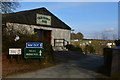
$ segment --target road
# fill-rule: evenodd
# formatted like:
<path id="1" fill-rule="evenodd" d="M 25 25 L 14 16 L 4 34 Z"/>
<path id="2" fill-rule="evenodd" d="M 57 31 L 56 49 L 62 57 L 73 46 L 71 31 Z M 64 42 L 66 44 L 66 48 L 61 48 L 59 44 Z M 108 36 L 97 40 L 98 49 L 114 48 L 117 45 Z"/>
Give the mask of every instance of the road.
<path id="1" fill-rule="evenodd" d="M 55 61 L 60 62 L 60 64 L 56 65 L 56 66 L 40 70 L 33 72 L 16 75 L 6 77 L 8 78 L 102 78 L 107 77 L 99 73 L 97 73 L 97 71 L 99 68 L 99 67 L 103 66 L 103 56 L 91 55 L 82 55 L 78 53 L 73 54 L 73 52 L 68 52 L 70 53 L 57 53 L 57 54 L 56 58 L 59 59 Z"/>

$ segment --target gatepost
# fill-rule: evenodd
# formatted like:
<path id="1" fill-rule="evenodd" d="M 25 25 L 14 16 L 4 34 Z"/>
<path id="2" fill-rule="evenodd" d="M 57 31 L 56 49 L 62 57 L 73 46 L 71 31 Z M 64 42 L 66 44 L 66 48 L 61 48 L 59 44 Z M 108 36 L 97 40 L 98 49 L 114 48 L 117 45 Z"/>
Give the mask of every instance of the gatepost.
<path id="1" fill-rule="evenodd" d="M 119 77 L 120 75 L 120 46 L 118 46 L 112 49 L 112 61 L 111 74 L 112 77 Z"/>

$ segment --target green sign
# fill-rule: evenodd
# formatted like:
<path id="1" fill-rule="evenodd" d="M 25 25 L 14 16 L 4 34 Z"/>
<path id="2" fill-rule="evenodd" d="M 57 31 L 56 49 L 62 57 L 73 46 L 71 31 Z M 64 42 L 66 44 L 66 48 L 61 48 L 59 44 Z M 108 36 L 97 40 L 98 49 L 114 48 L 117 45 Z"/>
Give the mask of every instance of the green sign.
<path id="1" fill-rule="evenodd" d="M 44 58 L 44 49 L 42 48 L 25 48 L 25 55 L 24 53 L 25 58 Z"/>

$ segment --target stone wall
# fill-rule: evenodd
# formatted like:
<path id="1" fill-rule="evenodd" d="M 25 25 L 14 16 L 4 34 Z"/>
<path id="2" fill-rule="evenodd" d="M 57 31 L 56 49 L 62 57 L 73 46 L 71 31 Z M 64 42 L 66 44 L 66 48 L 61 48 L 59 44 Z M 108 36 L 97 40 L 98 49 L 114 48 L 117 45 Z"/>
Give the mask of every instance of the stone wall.
<path id="1" fill-rule="evenodd" d="M 33 33 L 32 28 L 31 30 L 29 25 L 18 24 L 14 23 L 7 23 L 6 26 L 7 26 L 6 31 L 8 32 L 12 32 L 16 34 L 19 32 L 20 33 L 25 34 L 29 34 Z"/>
<path id="2" fill-rule="evenodd" d="M 38 29 L 51 30 L 52 30 L 51 33 L 51 45 L 54 46 L 54 39 L 64 39 L 68 41 L 70 44 L 70 35 L 71 31 L 66 29 L 55 28 L 47 27 L 40 26 L 30 25 L 23 24 L 13 23 L 6 23 L 7 27 L 7 29 L 8 33 L 11 29 L 12 30 L 16 33 L 19 32 L 25 34 L 30 34 L 34 33 L 34 28 Z"/>

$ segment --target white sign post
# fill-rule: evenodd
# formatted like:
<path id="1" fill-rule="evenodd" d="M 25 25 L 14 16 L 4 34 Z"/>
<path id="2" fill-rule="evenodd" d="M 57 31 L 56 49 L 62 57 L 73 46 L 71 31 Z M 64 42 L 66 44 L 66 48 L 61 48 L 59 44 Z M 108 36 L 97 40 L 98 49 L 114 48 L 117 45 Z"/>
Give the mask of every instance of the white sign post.
<path id="1" fill-rule="evenodd" d="M 19 60 L 20 56 L 18 56 L 22 54 L 22 49 L 20 48 L 9 48 L 9 54 L 11 58 L 10 61 L 12 63 L 13 56 L 16 55 L 17 57 L 17 61 L 19 64 Z"/>
<path id="2" fill-rule="evenodd" d="M 21 48 L 9 48 L 9 55 L 21 55 L 21 50 L 22 52 Z"/>

